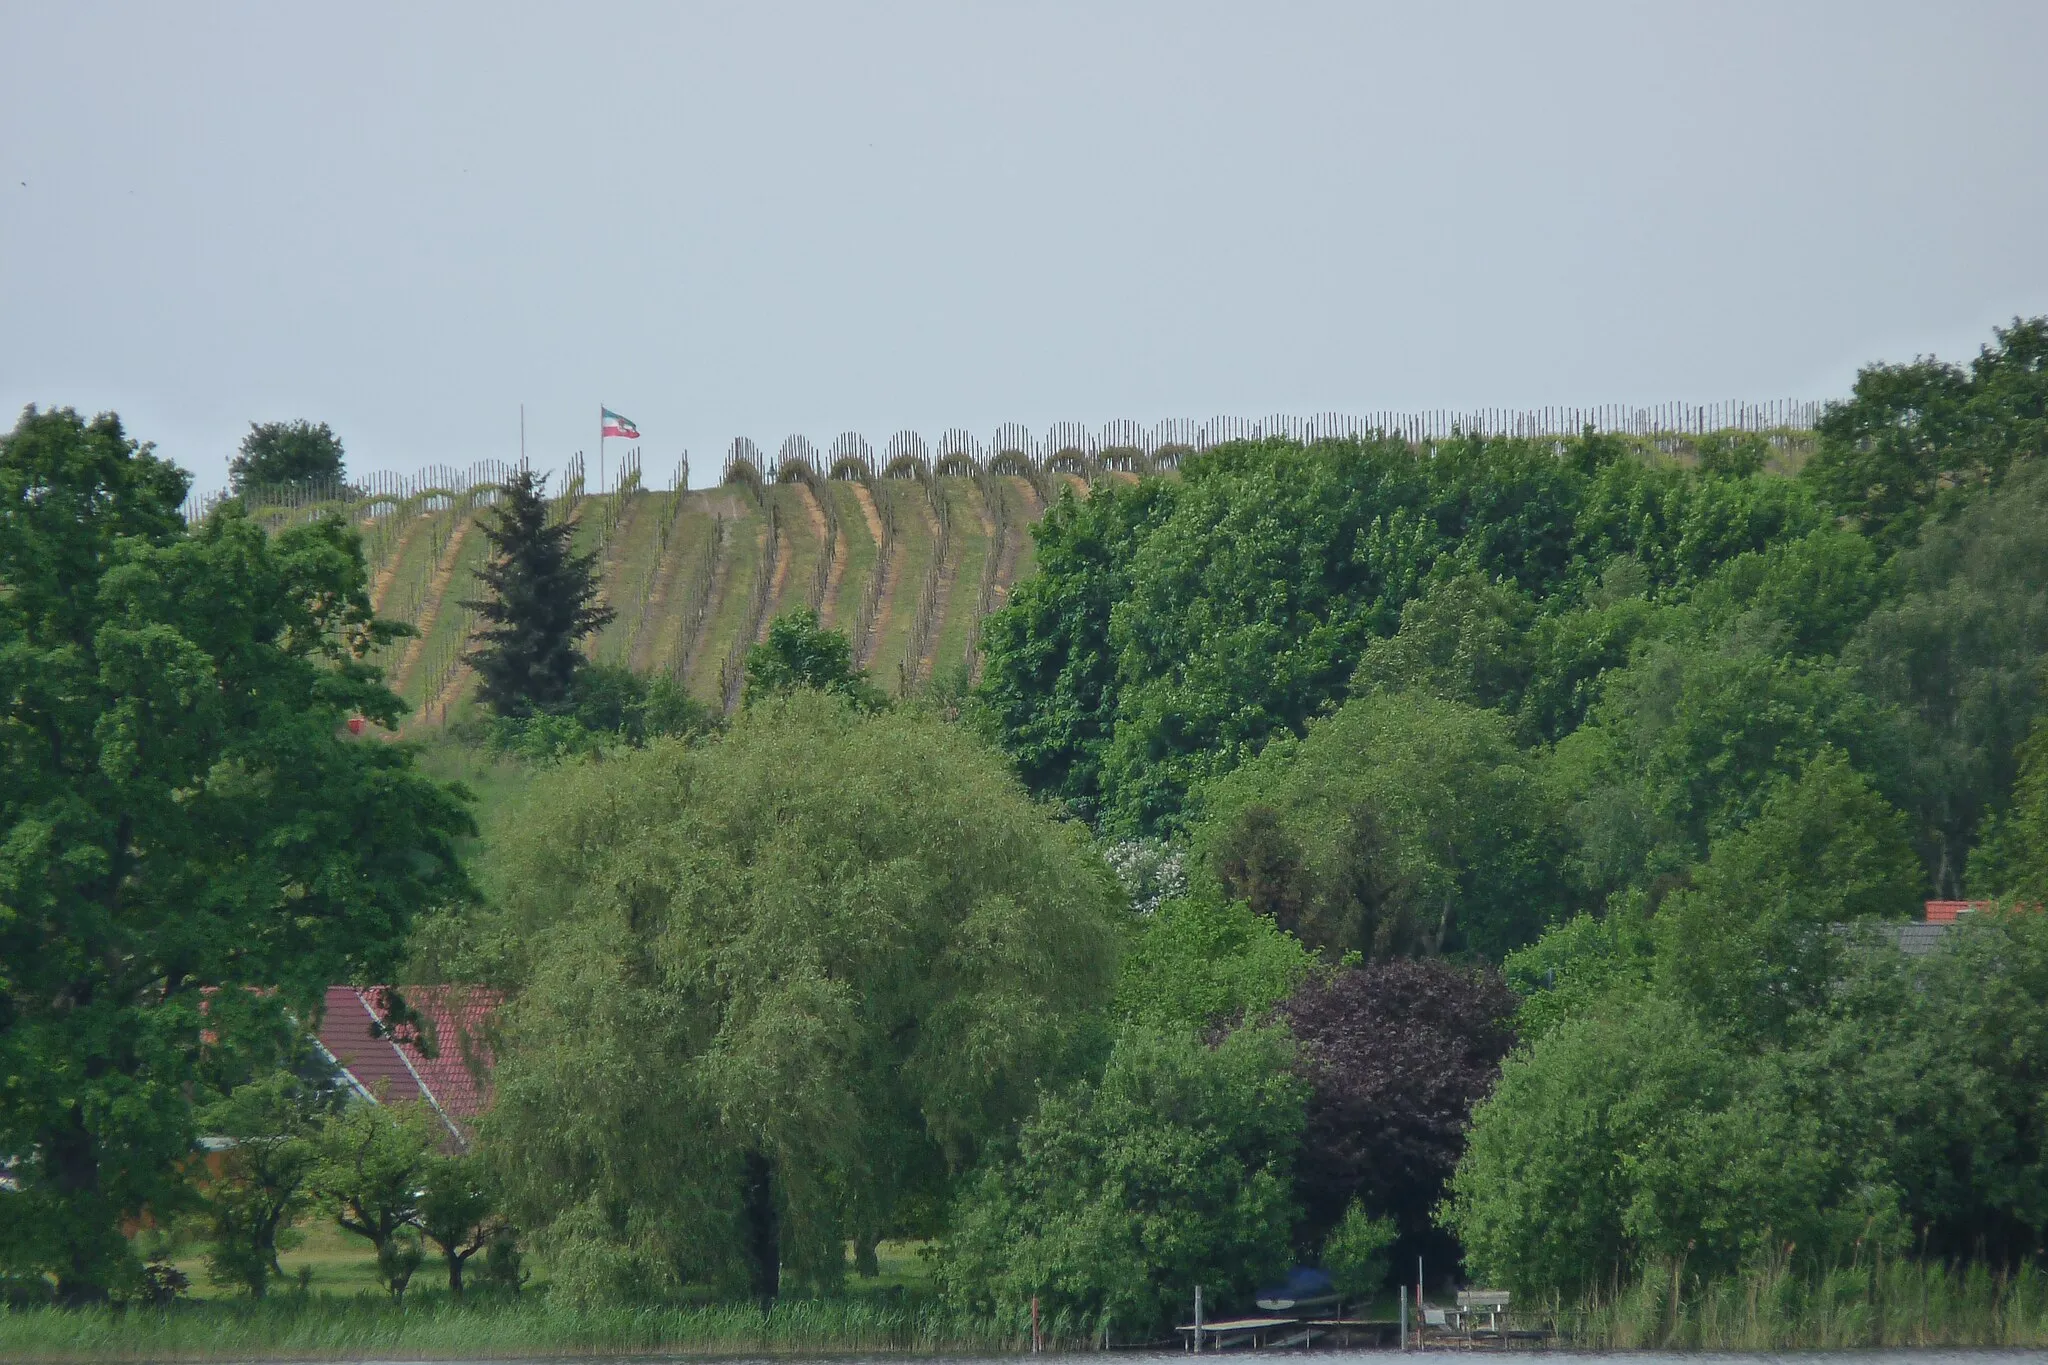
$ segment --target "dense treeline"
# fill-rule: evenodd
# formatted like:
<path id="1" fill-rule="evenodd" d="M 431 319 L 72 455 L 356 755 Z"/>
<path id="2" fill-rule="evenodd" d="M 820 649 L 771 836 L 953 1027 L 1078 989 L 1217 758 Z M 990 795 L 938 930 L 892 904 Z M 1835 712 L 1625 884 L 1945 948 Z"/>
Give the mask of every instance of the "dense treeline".
<path id="1" fill-rule="evenodd" d="M 7 820 L 6 1074 L 72 1078 L 6 1104 L 18 1192 L 0 1195 L 0 1254 L 11 1272 L 54 1275 L 74 1302 L 138 1282 L 120 1222 L 182 1207 L 210 1218 L 218 1272 L 259 1292 L 277 1271 L 275 1228 L 314 1205 L 355 1217 L 396 1293 L 427 1240 L 487 1256 L 516 1285 L 519 1244 L 536 1253 L 552 1298 L 571 1305 L 832 1294 L 873 1273 L 882 1240 L 926 1241 L 935 1291 L 964 1321 L 1011 1322 L 1034 1299 L 1075 1336 L 1154 1337 L 1196 1283 L 1229 1308 L 1291 1265 L 1323 1261 L 1353 1298 L 1370 1298 L 1394 1265 L 1497 1282 L 1541 1303 L 1667 1285 L 1664 1312 L 1703 1280 L 1879 1286 L 1901 1258 L 2009 1270 L 2044 1254 L 2048 905 L 2048 319 L 2005 328 L 1972 365 L 1873 366 L 1828 414 L 1804 463 L 1767 434 L 1715 433 L 1673 452 L 1615 437 L 1239 443 L 1189 459 L 1179 478 L 1107 483 L 1053 507 L 1039 528 L 1038 569 L 985 626 L 986 677 L 974 694 L 892 704 L 853 668 L 844 638 L 799 615 L 778 620 L 748 661 L 745 705 L 722 722 L 657 681 L 587 664 L 572 645 L 592 588 L 544 517 L 499 519 L 492 715 L 467 733 L 521 766 L 461 867 L 462 793 L 421 780 L 406 748 L 342 740 L 339 708 L 396 716 L 360 647 L 375 637 L 349 532 L 331 523 L 262 543 L 230 507 L 191 533 L 152 511 L 75 548 L 101 615 L 69 622 L 36 552 L 54 523 L 11 509 L 1 570 L 12 697 Z M 471 1158 L 430 1153 L 405 1118 L 346 1104 L 278 1029 L 319 972 L 377 972 L 406 952 L 413 977 L 499 986 L 497 1098 Z M 221 720 L 215 746 L 160 758 L 123 648 L 267 668 L 287 700 Z M 0 454 L 24 508 L 68 479 L 172 507 L 183 486 L 107 425 L 31 412 Z M 261 567 L 260 629 L 176 616 L 128 564 Z M 169 862 L 150 845 L 151 938 L 107 911 L 107 860 L 137 857 L 127 810 L 219 825 Z M 98 700 L 60 719 L 96 756 L 53 764 L 38 744 L 55 679 L 93 676 Z M 1994 900 L 1921 957 L 1901 953 L 1897 929 L 1930 895 Z M 240 847 L 264 851 L 203 920 L 181 919 L 170 894 Z M 292 862 L 290 831 L 355 819 L 356 840 L 328 868 Z M 125 1182 L 83 1197 L 63 1154 L 77 1124 Z M 208 1181 L 178 1163 L 205 1124 L 238 1142 Z M 348 1204 L 347 1135 L 357 1135 L 387 1193 Z M 82 861 L 34 832 L 102 807 Z M 111 1052 L 75 1022 L 81 990 L 126 1031 Z M 294 793 L 295 807 L 223 804 L 252 785 Z M 350 777 L 312 793 L 277 756 Z"/>
<path id="2" fill-rule="evenodd" d="M 1326 967 L 1288 986 L 1289 955 L 1502 963 L 1520 995 L 1517 1049 L 1486 1051 L 1483 1012 L 1455 1034 L 1486 1074 L 1451 1113 L 1449 1149 L 1416 1205 L 1364 1182 L 1367 1210 L 1395 1216 L 1411 1250 L 1451 1231 L 1471 1273 L 1541 1297 L 1608 1290 L 1641 1274 L 1810 1273 L 1908 1255 L 2010 1266 L 2039 1254 L 2048 1226 L 2037 1033 L 2048 1006 L 2048 918 L 1985 912 L 1927 959 L 1906 959 L 1875 925 L 1911 918 L 1927 896 L 2048 904 L 2048 731 L 2042 723 L 2048 601 L 2048 319 L 2006 328 L 1972 365 L 1873 366 L 1822 424 L 1812 460 L 1793 471 L 1767 436 L 1709 435 L 1683 461 L 1596 434 L 1568 442 L 1454 439 L 1421 456 L 1401 443 L 1253 444 L 1190 461 L 1181 481 L 1110 489 L 1059 505 L 1041 527 L 1040 571 L 988 625 L 987 721 L 1029 785 L 1114 837 L 1153 839 L 1185 862 L 1185 891 L 1155 911 L 1133 950 L 1147 977 L 1124 1001 L 1194 1020 L 1248 1019 L 1285 994 L 1314 999 Z M 1351 1117 L 1297 1160 L 1298 1216 L 1343 1141 L 1385 1157 L 1400 1145 Z M 1332 1221 L 1328 1196 L 1295 1229 L 1301 1251 Z M 1416 1029 L 1413 1012 L 1379 1021 L 1379 1038 Z M 1300 1003 L 1277 1010 L 1306 1044 Z M 1412 1085 L 1394 1107 L 1431 1108 Z"/>
<path id="3" fill-rule="evenodd" d="M 1908 813 L 1931 893 L 1960 895 L 1980 822 L 2009 802 L 2017 747 L 2038 704 L 2044 646 L 2042 488 L 2032 455 L 2043 446 L 2048 320 L 2006 328 L 1968 371 L 1930 361 L 1869 369 L 1821 426 L 1818 455 L 1794 478 L 1777 471 L 1767 436 L 1711 434 L 1685 463 L 1606 435 L 1561 442 L 1465 438 L 1420 454 L 1398 441 L 1244 444 L 1190 461 L 1182 479 L 1106 487 L 1056 506 L 1039 529 L 1039 571 L 989 623 L 985 696 L 999 741 L 1031 788 L 1118 835 L 1181 833 L 1201 825 L 1206 786 L 1354 699 L 1406 691 L 1448 703 L 1528 755 L 1577 836 L 1555 859 L 1582 905 L 1689 867 L 1714 835 L 1752 818 L 1770 785 L 1829 747 L 1844 751 L 1892 804 Z"/>

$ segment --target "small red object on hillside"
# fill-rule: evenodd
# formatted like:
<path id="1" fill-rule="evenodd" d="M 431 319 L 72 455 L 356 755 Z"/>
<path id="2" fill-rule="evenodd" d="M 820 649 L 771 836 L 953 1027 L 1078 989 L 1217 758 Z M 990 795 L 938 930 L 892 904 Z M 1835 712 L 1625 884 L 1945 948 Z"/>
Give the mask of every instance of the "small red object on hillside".
<path id="1" fill-rule="evenodd" d="M 352 736 L 360 736 L 363 732 L 365 725 L 365 718 L 360 715 L 351 715 L 347 721 L 347 727 Z"/>

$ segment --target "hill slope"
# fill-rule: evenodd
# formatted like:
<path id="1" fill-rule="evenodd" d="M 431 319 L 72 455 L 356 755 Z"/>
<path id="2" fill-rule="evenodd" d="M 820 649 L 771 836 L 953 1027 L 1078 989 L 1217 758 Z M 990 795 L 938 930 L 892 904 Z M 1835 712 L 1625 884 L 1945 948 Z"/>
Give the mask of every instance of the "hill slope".
<path id="1" fill-rule="evenodd" d="M 1031 564 L 1029 526 L 1044 508 L 1024 477 L 986 475 L 729 485 L 683 492 L 645 490 L 558 499 L 558 514 L 574 522 L 576 549 L 597 552 L 603 597 L 618 615 L 588 646 L 594 659 L 678 678 L 700 700 L 730 708 L 747 651 L 777 615 L 806 607 L 854 641 L 858 662 L 895 695 L 974 673 L 979 623 Z M 425 497 L 361 518 L 377 610 L 420 631 L 375 659 L 414 711 L 413 728 L 459 718 L 470 704 L 472 679 L 460 661 L 475 615 L 460 605 L 488 546 L 474 523 L 491 490 L 478 488 Z"/>
<path id="2" fill-rule="evenodd" d="M 737 702 L 745 655 L 778 614 L 807 607 L 850 638 L 858 662 L 885 691 L 898 695 L 977 677 L 979 624 L 1034 567 L 1031 526 L 1067 489 L 1086 497 L 1092 482 L 1135 479 L 1138 467 L 1172 471 L 1181 453 L 1207 443 L 1123 449 L 1090 440 L 1084 449 L 1006 452 L 985 460 L 945 455 L 931 463 L 920 443 L 877 476 L 867 450 L 836 460 L 825 478 L 809 458 L 762 469 L 755 449 L 727 461 L 726 482 L 712 489 L 661 491 L 641 487 L 636 456 L 619 492 L 585 496 L 580 459 L 573 459 L 555 514 L 574 523 L 576 549 L 598 554 L 601 590 L 617 618 L 586 645 L 594 658 L 676 678 L 702 701 L 730 710 Z M 420 634 L 395 644 L 374 660 L 414 711 L 407 727 L 415 732 L 460 718 L 472 704 L 473 680 L 461 660 L 476 618 L 463 604 L 488 547 L 475 522 L 510 467 L 491 465 L 465 475 L 439 467 L 411 479 L 379 475 L 344 501 L 288 494 L 279 501 L 251 498 L 253 513 L 275 527 L 339 509 L 362 530 L 378 614 L 412 624 Z M 1689 459 L 1710 426 L 1702 409 L 1674 432 L 1641 420 L 1624 435 L 1644 459 Z M 1775 427 L 1731 410 L 1743 429 L 1768 432 L 1780 468 L 1794 468 L 1810 443 L 1804 418 Z M 1457 426 L 1447 421 L 1442 431 L 1418 429 L 1411 439 L 1421 457 Z M 1502 434 L 1538 434 L 1518 418 L 1498 423 Z M 188 509 L 201 516 L 214 499 Z"/>

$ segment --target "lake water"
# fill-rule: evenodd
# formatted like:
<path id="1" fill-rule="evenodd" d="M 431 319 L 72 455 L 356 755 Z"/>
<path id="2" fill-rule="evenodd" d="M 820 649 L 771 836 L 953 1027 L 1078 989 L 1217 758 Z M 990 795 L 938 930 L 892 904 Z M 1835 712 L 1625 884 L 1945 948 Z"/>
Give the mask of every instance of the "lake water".
<path id="1" fill-rule="evenodd" d="M 1743 1365 L 1983 1365 L 2015 1365 L 2019 1362 L 2048 1362 L 2048 1351 L 2023 1349 L 1901 1349 L 1890 1350 L 1760 1353 L 1734 1352 L 1596 1352 L 1517 1349 L 1509 1353 L 1516 1358 L 1539 1357 L 1543 1365 Z M 688 1365 L 714 1358 L 727 1365 L 861 1365 L 1016 1365 L 1021 1356 L 921 1356 L 883 1355 L 674 1356 L 668 1355 L 528 1358 L 521 1365 Z M 1317 1365 L 1337 1365 L 1354 1360 L 1362 1365 L 1386 1365 L 1398 1351 L 1305 1351 L 1298 1348 L 1261 1351 L 1205 1352 L 1210 1357 L 1272 1361 L 1310 1359 Z M 1188 1365 L 1188 1352 L 1119 1351 L 1109 1353 L 1120 1361 L 1143 1365 Z M 1079 1365 L 1084 1361 L 1102 1361 L 1103 1352 L 1048 1353 L 1043 1354 L 1044 1365 Z M 1422 1357 L 1471 1359 L 1499 1354 L 1441 1348 L 1411 1354 Z M 382 1361 L 367 1358 L 353 1365 L 436 1365 L 430 1360 Z M 293 1365 L 297 1363 L 256 1361 L 249 1365 Z"/>

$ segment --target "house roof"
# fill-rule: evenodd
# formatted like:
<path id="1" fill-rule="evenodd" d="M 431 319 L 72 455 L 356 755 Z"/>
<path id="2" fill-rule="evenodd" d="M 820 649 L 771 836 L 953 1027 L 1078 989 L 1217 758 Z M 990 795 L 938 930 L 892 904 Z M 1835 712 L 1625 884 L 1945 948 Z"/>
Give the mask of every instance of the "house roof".
<path id="1" fill-rule="evenodd" d="M 352 1087 L 383 1104 L 425 1100 L 461 1139 L 490 1103 L 492 1056 L 485 1027 L 503 997 L 490 988 L 454 985 L 391 987 L 338 985 L 327 988 L 317 1041 L 343 1070 Z M 387 1027 L 388 993 L 396 989 L 419 1023 Z"/>
<path id="2" fill-rule="evenodd" d="M 1932 954 L 1939 946 L 1953 920 L 1938 920 L 1930 922 L 1883 923 L 1866 926 L 1882 937 L 1891 941 L 1906 957 L 1923 957 Z"/>
<path id="3" fill-rule="evenodd" d="M 1996 903 L 1988 900 L 1927 900 L 1924 905 L 1924 918 L 1926 923 L 1933 924 L 1954 923 L 1961 915 L 1973 913 L 1992 906 Z"/>
<path id="4" fill-rule="evenodd" d="M 1924 904 L 1923 921 L 1908 923 L 1879 923 L 1866 926 L 1882 937 L 1894 943 L 1905 956 L 1924 957 L 1936 951 L 1947 932 L 1965 917 L 1996 906 L 1997 901 L 1927 900 Z M 2019 904 L 2016 909 L 2039 909 Z"/>

